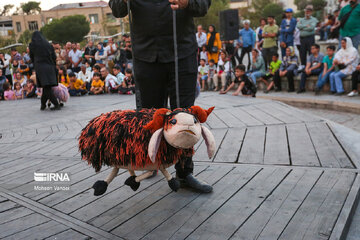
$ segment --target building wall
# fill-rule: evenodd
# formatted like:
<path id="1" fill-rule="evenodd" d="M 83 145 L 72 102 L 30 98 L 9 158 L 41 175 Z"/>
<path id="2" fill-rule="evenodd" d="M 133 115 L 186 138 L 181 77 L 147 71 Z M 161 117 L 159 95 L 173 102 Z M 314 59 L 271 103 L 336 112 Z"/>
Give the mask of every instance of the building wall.
<path id="1" fill-rule="evenodd" d="M 115 27 L 120 32 L 120 19 L 113 19 L 109 22 L 107 22 L 108 16 L 112 16 L 112 10 L 108 7 L 85 7 L 83 8 L 62 9 L 54 10 L 42 11 L 41 14 L 33 15 L 16 15 L 12 16 L 13 27 L 17 38 L 19 37 L 23 31 L 29 29 L 29 22 L 36 21 L 38 25 L 39 31 L 41 27 L 48 23 L 53 19 L 59 19 L 66 16 L 76 15 L 77 14 L 86 16 L 87 20 L 90 21 L 90 34 L 106 35 L 107 33 L 105 27 L 105 23 L 107 27 Z M 21 26 L 21 31 L 18 31 L 17 26 L 17 21 Z M 90 15 L 97 16 L 97 22 L 94 17 L 90 20 Z"/>

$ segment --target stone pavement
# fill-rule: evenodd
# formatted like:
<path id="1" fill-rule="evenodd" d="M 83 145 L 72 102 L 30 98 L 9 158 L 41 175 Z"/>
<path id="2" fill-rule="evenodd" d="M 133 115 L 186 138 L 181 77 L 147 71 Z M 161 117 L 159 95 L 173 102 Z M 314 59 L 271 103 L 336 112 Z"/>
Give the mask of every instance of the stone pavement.
<path id="1" fill-rule="evenodd" d="M 201 140 L 195 147 L 195 176 L 213 185 L 214 193 L 202 194 L 181 188 L 177 193 L 171 191 L 161 175 L 143 181 L 135 193 L 123 183 L 130 174 L 121 170 L 104 195 L 95 198 L 91 187 L 96 180 L 102 180 L 111 170 L 105 167 L 97 174 L 80 159 L 76 137 L 89 120 L 101 113 L 119 109 L 134 108 L 134 97 L 113 95 L 73 97 L 61 111 L 39 111 L 39 100 L 35 99 L 0 103 L 0 114 L 4 117 L 0 119 L 0 150 L 2 154 L 0 161 L 0 239 L 9 239 L 191 239 L 345 239 L 359 197 L 360 179 L 358 175 L 360 164 L 360 133 L 280 102 L 257 98 L 222 96 L 215 93 L 202 93 L 196 104 L 204 107 L 217 106 L 205 125 L 212 130 L 217 142 L 217 150 L 213 159 L 207 160 L 205 143 Z M 34 172 L 39 173 L 49 172 L 66 173 L 70 174 L 70 182 L 58 183 L 62 190 L 39 190 L 39 185 L 44 188 L 54 186 L 51 182 L 41 183 L 34 181 Z M 170 171 L 174 174 L 173 166 Z"/>

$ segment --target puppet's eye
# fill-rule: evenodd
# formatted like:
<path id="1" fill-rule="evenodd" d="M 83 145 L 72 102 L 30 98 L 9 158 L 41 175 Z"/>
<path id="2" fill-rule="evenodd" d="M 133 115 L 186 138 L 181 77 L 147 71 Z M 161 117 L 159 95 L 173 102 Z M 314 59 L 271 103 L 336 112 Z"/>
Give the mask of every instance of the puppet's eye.
<path id="1" fill-rule="evenodd" d="M 198 122 L 198 121 L 194 116 L 194 124 L 197 124 Z"/>
<path id="2" fill-rule="evenodd" d="M 173 119 L 169 122 L 173 125 L 175 125 L 177 122 L 177 120 L 175 119 Z"/>

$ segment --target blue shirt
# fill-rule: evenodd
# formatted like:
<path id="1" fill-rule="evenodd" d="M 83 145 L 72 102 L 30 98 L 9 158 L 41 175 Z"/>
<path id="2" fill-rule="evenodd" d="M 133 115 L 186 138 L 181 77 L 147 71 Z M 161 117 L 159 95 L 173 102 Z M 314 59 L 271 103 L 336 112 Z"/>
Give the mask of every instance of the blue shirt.
<path id="1" fill-rule="evenodd" d="M 243 29 L 239 31 L 239 43 L 241 42 L 243 43 L 243 47 L 247 47 L 251 46 L 254 47 L 255 43 L 255 33 L 250 27 L 247 31 L 244 27 Z M 242 38 L 242 42 L 241 40 Z"/>

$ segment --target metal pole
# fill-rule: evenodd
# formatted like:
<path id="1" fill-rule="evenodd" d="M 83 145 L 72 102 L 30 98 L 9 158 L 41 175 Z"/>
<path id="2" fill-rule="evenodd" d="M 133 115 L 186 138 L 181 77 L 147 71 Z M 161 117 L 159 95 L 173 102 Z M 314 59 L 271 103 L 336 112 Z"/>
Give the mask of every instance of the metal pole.
<path id="1" fill-rule="evenodd" d="M 176 93 L 176 102 L 177 108 L 180 108 L 180 103 L 179 88 L 179 84 L 178 67 L 178 53 L 177 44 L 176 21 L 176 10 L 173 10 L 173 32 L 174 50 L 175 70 L 175 75 Z"/>

